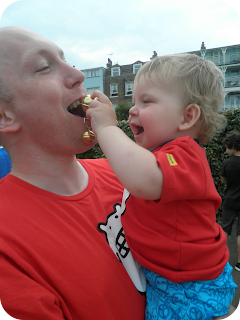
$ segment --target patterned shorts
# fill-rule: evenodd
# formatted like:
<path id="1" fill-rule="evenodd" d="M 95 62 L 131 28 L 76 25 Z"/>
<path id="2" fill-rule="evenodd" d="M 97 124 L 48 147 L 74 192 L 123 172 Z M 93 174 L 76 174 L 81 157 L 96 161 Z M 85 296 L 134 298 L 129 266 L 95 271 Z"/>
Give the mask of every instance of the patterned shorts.
<path id="1" fill-rule="evenodd" d="M 167 320 L 209 320 L 215 317 L 227 314 L 230 305 L 235 294 L 235 291 L 237 287 L 233 280 L 231 273 L 233 268 L 227 263 L 222 273 L 218 278 L 207 281 L 196 281 L 180 283 L 174 283 L 153 272 L 143 268 L 144 273 L 147 279 L 147 294 L 146 292 L 147 303 L 145 315 L 145 320 L 158 320 L 162 319 Z"/>

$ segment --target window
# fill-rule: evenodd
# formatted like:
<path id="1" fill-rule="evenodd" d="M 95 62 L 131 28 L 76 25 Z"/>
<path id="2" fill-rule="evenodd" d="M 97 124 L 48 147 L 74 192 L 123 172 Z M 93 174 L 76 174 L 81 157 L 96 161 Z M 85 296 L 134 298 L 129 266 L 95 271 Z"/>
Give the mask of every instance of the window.
<path id="1" fill-rule="evenodd" d="M 240 106 L 240 95 L 231 95 L 230 98 L 230 105 L 231 109 L 239 108 Z"/>
<path id="2" fill-rule="evenodd" d="M 133 72 L 135 75 L 142 66 L 142 63 L 137 63 L 139 64 L 134 64 L 133 67 Z"/>
<path id="3" fill-rule="evenodd" d="M 98 77 L 99 75 L 99 69 L 95 69 L 93 70 L 89 70 L 85 71 L 85 74 L 86 78 L 93 77 Z"/>
<path id="4" fill-rule="evenodd" d="M 239 63 L 240 61 L 240 52 L 239 48 L 232 48 L 234 49 L 230 49 L 230 63 Z"/>
<path id="5" fill-rule="evenodd" d="M 231 71 L 230 75 L 228 72 L 228 76 L 226 80 L 226 86 L 239 86 L 240 77 L 239 75 L 239 71 L 238 69 L 236 70 L 231 70 Z"/>
<path id="6" fill-rule="evenodd" d="M 236 70 L 231 70 L 231 80 L 235 81 L 240 80 L 240 70 L 238 69 Z"/>
<path id="7" fill-rule="evenodd" d="M 207 60 L 213 61 L 213 52 L 208 52 L 207 56 Z"/>
<path id="8" fill-rule="evenodd" d="M 129 82 L 125 82 L 125 96 L 132 95 L 133 93 L 133 82 L 131 81 Z"/>
<path id="9" fill-rule="evenodd" d="M 120 67 L 115 67 L 111 68 L 111 76 L 119 76 L 120 74 Z"/>
<path id="10" fill-rule="evenodd" d="M 98 87 L 94 87 L 92 88 L 88 88 L 86 89 L 88 94 L 92 94 L 95 90 L 100 90 L 100 88 Z"/>
<path id="11" fill-rule="evenodd" d="M 110 97 L 117 97 L 118 95 L 118 85 L 116 84 L 110 84 Z"/>

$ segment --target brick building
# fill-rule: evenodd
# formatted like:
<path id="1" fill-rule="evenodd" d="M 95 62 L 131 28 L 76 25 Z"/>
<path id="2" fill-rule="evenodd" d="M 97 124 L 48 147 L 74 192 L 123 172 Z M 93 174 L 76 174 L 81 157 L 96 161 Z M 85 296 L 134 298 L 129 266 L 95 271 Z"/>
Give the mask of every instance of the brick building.
<path id="1" fill-rule="evenodd" d="M 116 64 L 112 65 L 112 62 L 109 58 L 105 69 L 104 67 L 83 70 L 86 77 L 84 83 L 85 87 L 89 93 L 97 89 L 104 92 L 110 99 L 115 109 L 119 103 L 124 102 L 132 105 L 132 98 L 133 82 L 137 72 L 145 62 L 139 61 L 134 62 L 133 64 L 123 65 Z M 225 101 L 224 109 L 229 109 L 240 108 L 240 44 L 236 45 L 207 49 L 203 41 L 200 50 L 188 52 L 188 53 L 195 54 L 213 62 L 221 69 L 224 75 Z M 157 57 L 157 52 L 153 50 L 153 55 L 150 59 Z"/>
<path id="2" fill-rule="evenodd" d="M 103 80 L 104 93 L 109 97 L 115 109 L 120 102 L 125 102 L 132 105 L 132 98 L 133 82 L 136 74 L 143 64 L 141 61 L 137 61 L 132 64 L 126 65 L 120 65 L 118 64 L 112 65 L 112 62 L 109 58 L 106 66 L 105 73 Z"/>

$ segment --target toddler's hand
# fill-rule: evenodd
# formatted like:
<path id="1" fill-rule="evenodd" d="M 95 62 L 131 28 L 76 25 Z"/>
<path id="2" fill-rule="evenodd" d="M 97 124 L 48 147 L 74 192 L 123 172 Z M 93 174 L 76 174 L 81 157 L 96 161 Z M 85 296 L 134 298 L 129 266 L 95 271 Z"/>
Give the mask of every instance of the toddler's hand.
<path id="1" fill-rule="evenodd" d="M 89 105 L 89 109 L 86 111 L 86 115 L 91 122 L 91 126 L 94 133 L 97 134 L 102 129 L 109 126 L 117 126 L 115 110 L 114 110 L 111 102 L 107 96 L 101 92 L 99 91 L 95 91 L 91 94 L 91 98 L 93 99 L 97 97 L 97 99 L 91 101 Z"/>

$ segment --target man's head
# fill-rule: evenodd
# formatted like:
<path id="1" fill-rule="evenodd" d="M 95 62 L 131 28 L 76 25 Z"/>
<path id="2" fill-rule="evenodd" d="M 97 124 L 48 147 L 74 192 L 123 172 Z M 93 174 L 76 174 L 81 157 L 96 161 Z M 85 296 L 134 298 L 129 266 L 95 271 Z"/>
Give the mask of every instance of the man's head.
<path id="1" fill-rule="evenodd" d="M 224 89 L 221 80 L 224 78 L 222 72 L 211 62 L 192 54 L 177 54 L 158 57 L 143 65 L 135 77 L 134 86 L 135 87 L 143 76 L 150 81 L 154 77 L 158 79 L 160 83 L 171 88 L 176 92 L 184 108 L 190 105 L 196 105 L 200 107 L 201 114 L 197 124 L 201 128 L 199 138 L 200 142 L 205 143 L 209 142 L 215 133 L 220 132 L 226 125 L 226 118 L 218 114 L 224 102 Z"/>
<path id="2" fill-rule="evenodd" d="M 230 156 L 234 154 L 235 151 L 240 151 L 240 132 L 233 130 L 225 137 L 223 141 L 223 145 L 226 147 L 226 151 Z"/>
<path id="3" fill-rule="evenodd" d="M 18 64 L 20 56 L 19 55 L 19 45 L 17 45 L 17 42 L 23 40 L 24 42 L 24 33 L 25 35 L 25 41 L 30 34 L 31 34 L 31 30 L 19 27 L 6 27 L 4 28 L 0 28 L 0 40 L 2 44 L 0 48 L 0 101 L 9 102 L 12 97 L 11 93 L 11 89 L 6 82 L 5 74 L 13 71 Z M 14 48 L 16 50 L 10 50 Z"/>
<path id="4" fill-rule="evenodd" d="M 4 84 L 4 83 L 0 77 L 0 101 L 9 102 L 11 101 L 11 92 L 10 94 L 8 87 L 7 89 L 5 85 Z"/>
<path id="5" fill-rule="evenodd" d="M 81 136 L 86 127 L 83 122 L 83 119 L 69 112 L 69 106 L 87 94 L 83 86 L 84 74 L 66 63 L 62 50 L 55 44 L 51 41 L 32 31 L 21 27 L 7 27 L 0 29 L 0 39 L 1 43 L 0 52 L 0 77 L 1 81 L 0 116 L 0 140 L 6 145 L 14 144 L 20 138 L 23 143 L 38 146 L 48 152 L 55 152 L 60 149 L 65 150 L 75 149 L 75 153 L 87 151 L 93 144 L 86 147 L 81 140 Z M 60 141 L 62 144 L 62 149 L 60 146 Z"/>

